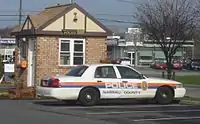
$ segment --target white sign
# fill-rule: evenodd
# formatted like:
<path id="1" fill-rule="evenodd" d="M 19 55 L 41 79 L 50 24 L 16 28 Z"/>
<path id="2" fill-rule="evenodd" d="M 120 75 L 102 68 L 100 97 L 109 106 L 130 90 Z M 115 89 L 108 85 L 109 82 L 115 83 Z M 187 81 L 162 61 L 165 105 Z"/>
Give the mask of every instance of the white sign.
<path id="1" fill-rule="evenodd" d="M 5 55 L 13 55 L 14 49 L 5 49 Z"/>
<path id="2" fill-rule="evenodd" d="M 14 64 L 4 64 L 4 72 L 14 72 Z"/>
<path id="3" fill-rule="evenodd" d="M 16 44 L 16 42 L 15 38 L 0 38 L 0 44 Z"/>

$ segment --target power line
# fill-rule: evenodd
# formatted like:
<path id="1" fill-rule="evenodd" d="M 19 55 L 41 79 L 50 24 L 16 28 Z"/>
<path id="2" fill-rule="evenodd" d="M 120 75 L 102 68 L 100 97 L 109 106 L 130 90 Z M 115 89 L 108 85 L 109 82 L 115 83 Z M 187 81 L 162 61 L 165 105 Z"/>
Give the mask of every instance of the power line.
<path id="1" fill-rule="evenodd" d="M 94 14 L 96 13 L 92 14 L 98 16 L 116 16 L 121 17 L 119 16 L 128 17 L 133 17 L 133 15 L 129 14 L 131 15 L 127 14 L 113 14 L 99 13 Z M 14 14 L 0 14 L 0 16 L 6 16 L 4 17 L 11 16 L 18 16 L 20 15 Z M 26 16 L 29 14 L 23 14 L 21 16 Z"/>
<path id="2" fill-rule="evenodd" d="M 119 20 L 115 20 L 102 18 L 96 18 L 99 20 L 113 22 L 122 23 L 135 24 L 140 24 L 137 22 L 127 21 Z"/>
<path id="3" fill-rule="evenodd" d="M 16 14 L 3 14 L 5 15 L 0 15 L 1 16 L 7 16 L 5 17 L 10 16 L 20 16 Z M 28 16 L 26 15 L 20 15 L 23 16 Z"/>
<path id="4" fill-rule="evenodd" d="M 129 0 L 117 0 L 115 1 L 126 3 L 136 4 L 140 4 L 141 3 Z"/>
<path id="5" fill-rule="evenodd" d="M 16 22 L 20 20 L 14 19 L 3 19 L 1 20 L 0 21 L 1 22 L 5 22 L 3 21 L 8 22 L 6 21 L 11 22 Z M 22 20 L 20 21 L 24 21 L 26 20 Z"/>
<path id="6" fill-rule="evenodd" d="M 98 20 L 110 22 L 124 23 L 133 24 L 137 24 L 137 22 L 128 21 L 120 20 L 111 19 L 103 18 L 97 18 Z M 3 16 L 7 16 L 5 17 L 12 16 L 17 17 L 20 15 L 0 15 L 0 17 Z M 1 21 L 17 21 L 14 19 L 7 19 L 9 20 L 6 19 L 4 20 L 0 20 Z M 21 23 L 22 19 L 22 17 L 26 17 L 28 15 L 21 15 L 19 22 L 20 21 L 19 23 Z M 130 15 L 120 15 L 123 16 L 132 16 Z"/>
<path id="7" fill-rule="evenodd" d="M 99 13 L 94 14 L 96 13 L 93 14 L 95 15 L 99 16 L 97 15 L 102 16 L 119 16 L 117 17 L 121 16 L 128 17 L 132 17 L 134 15 L 128 14 L 113 14 Z"/>
<path id="8" fill-rule="evenodd" d="M 119 20 L 115 20 L 103 18 L 97 18 L 98 20 L 110 22 L 124 23 L 131 24 L 138 24 L 138 22 L 127 21 Z M 0 21 L 19 21 L 16 19 L 3 19 L 1 20 L 0 18 Z M 24 20 L 22 19 L 22 21 L 26 21 Z"/>

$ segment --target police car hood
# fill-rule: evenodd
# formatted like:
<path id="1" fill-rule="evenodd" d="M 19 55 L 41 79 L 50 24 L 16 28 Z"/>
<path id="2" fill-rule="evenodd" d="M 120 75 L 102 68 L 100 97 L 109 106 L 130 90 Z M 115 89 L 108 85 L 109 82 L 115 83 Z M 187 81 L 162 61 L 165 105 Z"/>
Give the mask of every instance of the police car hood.
<path id="1" fill-rule="evenodd" d="M 162 78 L 151 77 L 144 79 L 148 82 L 160 83 L 164 83 L 169 84 L 169 83 L 176 84 L 181 84 L 181 83 L 176 81 Z"/>

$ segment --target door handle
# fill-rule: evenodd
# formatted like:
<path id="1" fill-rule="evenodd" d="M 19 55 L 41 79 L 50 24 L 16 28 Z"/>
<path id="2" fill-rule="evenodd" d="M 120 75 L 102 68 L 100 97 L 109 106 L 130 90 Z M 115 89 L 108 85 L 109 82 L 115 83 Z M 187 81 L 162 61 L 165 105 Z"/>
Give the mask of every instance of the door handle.
<path id="1" fill-rule="evenodd" d="M 103 82 L 99 80 L 98 80 L 97 82 Z"/>
<path id="2" fill-rule="evenodd" d="M 124 83 L 128 83 L 128 81 L 121 81 Z"/>

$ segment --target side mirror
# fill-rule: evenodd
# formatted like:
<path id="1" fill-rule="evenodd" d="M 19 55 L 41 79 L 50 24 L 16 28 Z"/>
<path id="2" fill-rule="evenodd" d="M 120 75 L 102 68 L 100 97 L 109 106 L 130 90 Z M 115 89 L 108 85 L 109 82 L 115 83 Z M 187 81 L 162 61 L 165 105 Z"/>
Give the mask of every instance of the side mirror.
<path id="1" fill-rule="evenodd" d="M 144 79 L 146 77 L 142 74 L 140 74 L 140 79 Z"/>

